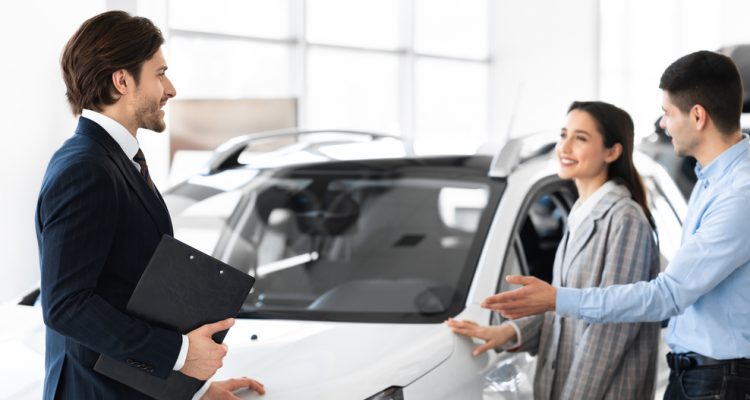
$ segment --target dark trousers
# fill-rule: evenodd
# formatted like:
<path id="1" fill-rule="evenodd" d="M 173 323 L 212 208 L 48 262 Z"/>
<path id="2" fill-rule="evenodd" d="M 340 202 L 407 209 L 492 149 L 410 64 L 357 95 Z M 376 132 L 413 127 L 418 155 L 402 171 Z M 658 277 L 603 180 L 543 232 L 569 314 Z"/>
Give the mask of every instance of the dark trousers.
<path id="1" fill-rule="evenodd" d="M 702 366 L 683 369 L 678 367 L 671 369 L 668 387 L 664 396 L 665 400 L 725 399 L 730 400 L 750 400 L 750 362 L 746 359 L 729 361 L 721 365 Z"/>

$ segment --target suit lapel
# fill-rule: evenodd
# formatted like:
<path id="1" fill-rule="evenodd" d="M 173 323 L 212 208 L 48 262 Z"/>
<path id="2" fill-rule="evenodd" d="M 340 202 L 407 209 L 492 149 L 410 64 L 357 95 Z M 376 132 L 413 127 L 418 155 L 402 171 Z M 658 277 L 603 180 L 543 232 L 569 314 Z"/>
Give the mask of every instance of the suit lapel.
<path id="1" fill-rule="evenodd" d="M 171 217 L 169 213 L 169 210 L 158 188 L 156 188 L 156 194 L 159 200 L 167 215 L 168 227 L 168 231 L 167 231 L 170 236 L 174 236 L 173 227 L 171 220 Z"/>
<path id="2" fill-rule="evenodd" d="M 160 231 L 172 234 L 171 223 L 164 204 L 158 196 L 149 188 L 147 183 L 130 162 L 124 154 L 109 153 L 110 157 L 121 172 L 130 186 L 139 198 L 149 214 L 157 225 Z"/>
<path id="3" fill-rule="evenodd" d="M 146 182 L 129 160 L 115 140 L 99 125 L 81 116 L 76 132 L 92 139 L 98 143 L 107 150 L 108 156 L 112 162 L 116 165 L 127 183 L 136 194 L 161 233 L 173 234 L 170 218 L 168 212 L 164 203 L 160 196 L 151 191 Z"/>

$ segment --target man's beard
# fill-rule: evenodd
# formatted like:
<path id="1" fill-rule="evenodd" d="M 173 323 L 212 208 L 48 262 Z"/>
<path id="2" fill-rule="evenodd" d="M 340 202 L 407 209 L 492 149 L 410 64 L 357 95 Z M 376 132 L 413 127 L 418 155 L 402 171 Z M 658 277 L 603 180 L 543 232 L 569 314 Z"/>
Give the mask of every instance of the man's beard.
<path id="1" fill-rule="evenodd" d="M 140 104 L 136 110 L 136 122 L 138 123 L 138 127 L 151 130 L 157 132 L 161 132 L 165 130 L 165 124 L 160 114 L 160 104 L 158 101 L 150 104 Z"/>

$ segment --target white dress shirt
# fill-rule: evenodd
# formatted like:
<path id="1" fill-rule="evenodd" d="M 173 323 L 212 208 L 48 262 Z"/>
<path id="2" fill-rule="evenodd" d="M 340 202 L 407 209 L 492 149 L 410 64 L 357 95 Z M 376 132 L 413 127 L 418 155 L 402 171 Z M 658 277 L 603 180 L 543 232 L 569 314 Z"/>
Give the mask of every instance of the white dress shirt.
<path id="1" fill-rule="evenodd" d="M 130 134 L 130 133 L 123 125 L 111 118 L 105 115 L 89 109 L 83 109 L 81 116 L 90 120 L 96 123 L 102 127 L 117 143 L 131 162 L 137 169 L 140 173 L 140 165 L 133 160 L 140 146 L 136 137 Z"/>

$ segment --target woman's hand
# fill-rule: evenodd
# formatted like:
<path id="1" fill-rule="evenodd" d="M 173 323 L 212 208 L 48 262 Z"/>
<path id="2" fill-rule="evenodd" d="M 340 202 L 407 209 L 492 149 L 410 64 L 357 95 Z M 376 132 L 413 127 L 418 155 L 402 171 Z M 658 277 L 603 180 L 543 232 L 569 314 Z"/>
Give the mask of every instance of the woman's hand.
<path id="1" fill-rule="evenodd" d="M 475 357 L 490 349 L 499 348 L 506 344 L 509 341 L 516 339 L 516 330 L 509 324 L 504 324 L 493 326 L 482 326 L 472 321 L 464 320 L 458 321 L 451 318 L 444 322 L 451 328 L 454 333 L 468 337 L 481 339 L 485 341 L 484 344 L 474 349 L 472 353 Z"/>
<path id="2" fill-rule="evenodd" d="M 201 398 L 201 400 L 239 400 L 239 397 L 234 394 L 234 391 L 241 389 L 247 389 L 256 392 L 261 395 L 265 394 L 265 390 L 263 384 L 250 378 L 242 377 L 221 381 L 211 382 L 208 390 Z"/>

